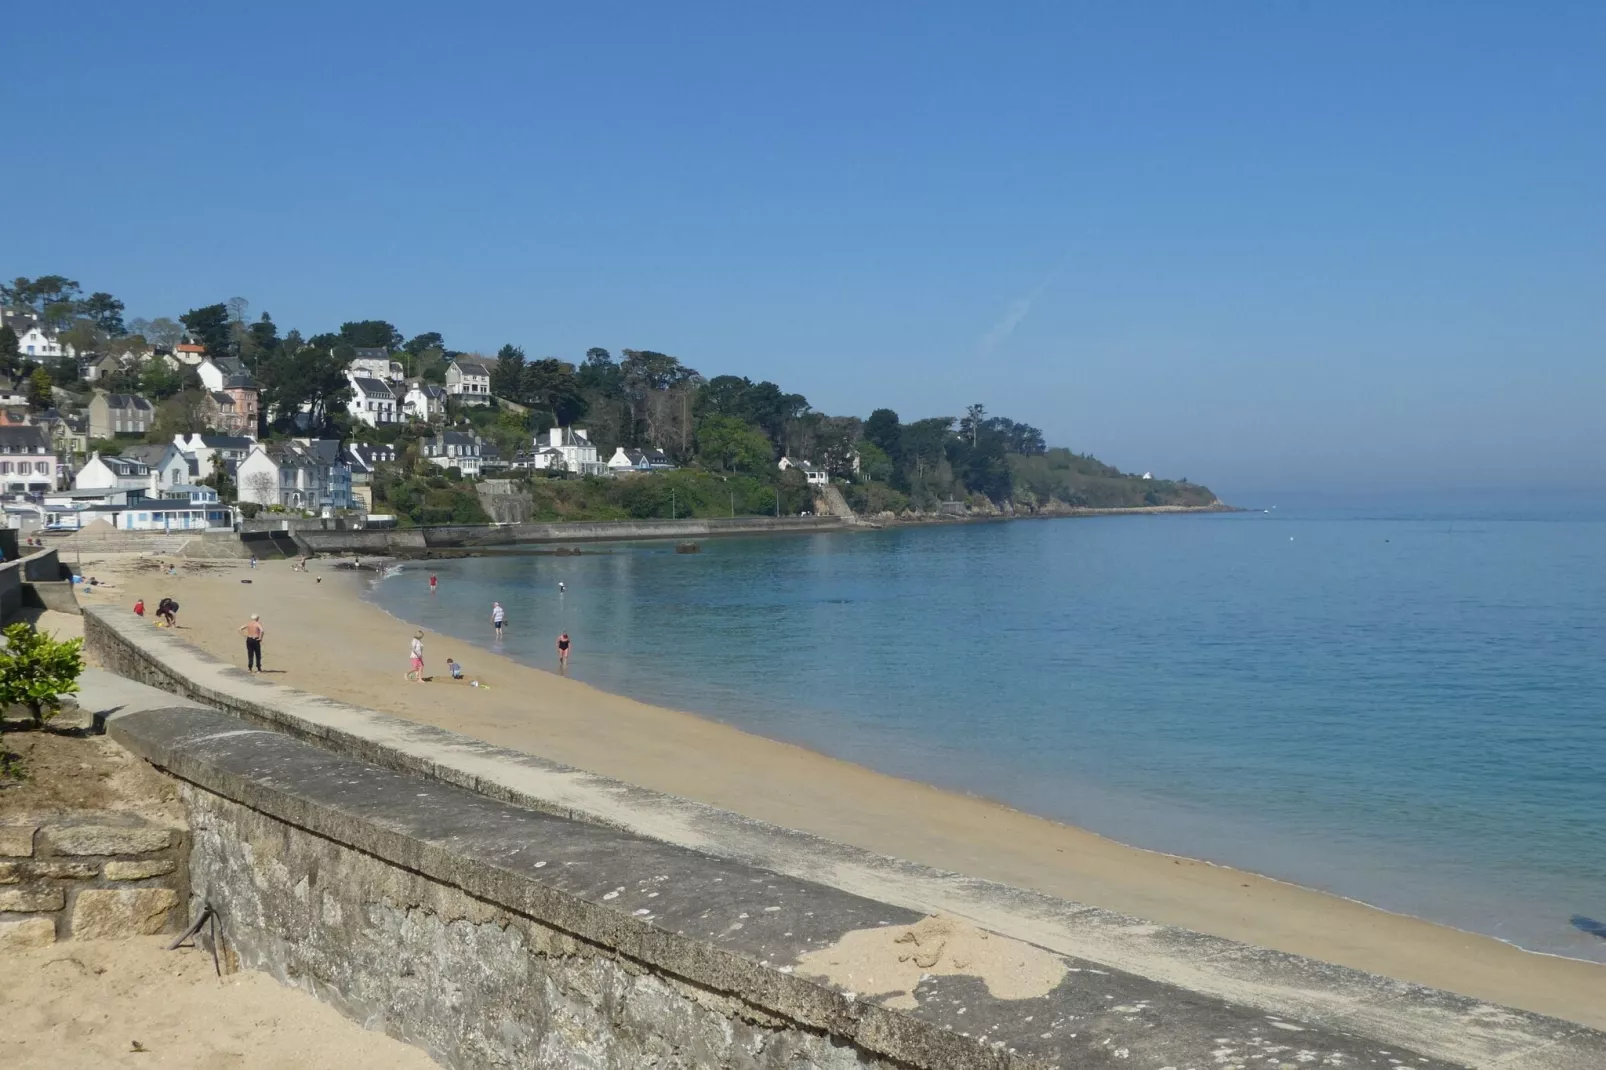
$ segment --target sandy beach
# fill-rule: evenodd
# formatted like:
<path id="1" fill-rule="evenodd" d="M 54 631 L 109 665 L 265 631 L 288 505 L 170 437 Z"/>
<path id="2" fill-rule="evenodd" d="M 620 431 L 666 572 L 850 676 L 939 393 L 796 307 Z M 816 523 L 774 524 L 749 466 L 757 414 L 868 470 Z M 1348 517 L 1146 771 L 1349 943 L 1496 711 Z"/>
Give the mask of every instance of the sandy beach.
<path id="1" fill-rule="evenodd" d="M 245 666 L 244 642 L 236 628 L 257 612 L 265 625 L 264 666 L 275 682 L 441 727 L 587 770 L 911 861 L 1032 889 L 1152 920 L 1352 967 L 1606 1028 L 1606 965 L 1533 954 L 1494 940 L 1229 868 L 1133 848 L 1086 831 L 755 736 L 705 718 L 616 696 L 426 631 L 426 665 L 435 680 L 422 686 L 404 680 L 411 627 L 358 598 L 360 578 L 315 561 L 309 574 L 292 571 L 288 562 L 180 563 L 177 577 L 160 575 L 149 557 L 84 554 L 82 572 L 115 584 L 113 591 L 85 591 L 80 599 L 130 605 L 141 596 L 151 608 L 166 594 L 181 602 L 180 637 L 219 658 Z M 487 688 L 448 682 L 443 663 L 450 654 Z"/>

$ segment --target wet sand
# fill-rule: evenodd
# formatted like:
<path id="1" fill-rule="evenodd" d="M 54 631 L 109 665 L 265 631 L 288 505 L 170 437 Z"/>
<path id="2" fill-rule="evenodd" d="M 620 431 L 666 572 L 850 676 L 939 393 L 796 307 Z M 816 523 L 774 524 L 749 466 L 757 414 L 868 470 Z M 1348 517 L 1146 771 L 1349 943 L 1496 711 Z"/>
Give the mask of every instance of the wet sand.
<path id="1" fill-rule="evenodd" d="M 411 627 L 358 598 L 359 579 L 315 561 L 311 575 L 291 571 L 289 562 L 265 562 L 255 571 L 231 563 L 181 564 L 178 577 L 160 576 L 137 558 L 85 554 L 84 572 L 117 583 L 116 591 L 84 594 L 83 599 L 130 605 L 141 594 L 150 608 L 165 594 L 181 602 L 179 636 L 220 658 L 244 667 L 244 642 L 236 630 L 254 611 L 264 618 L 264 665 L 275 682 L 426 723 L 593 772 L 907 860 L 1031 889 L 1145 918 L 1606 1028 L 1606 965 L 1530 953 L 1494 940 L 1237 870 L 1140 849 L 981 799 L 886 775 L 789 744 L 768 740 L 707 719 L 617 696 L 426 631 L 426 666 L 435 681 L 420 685 L 404 680 Z M 444 679 L 448 654 L 489 687 L 476 689 Z"/>

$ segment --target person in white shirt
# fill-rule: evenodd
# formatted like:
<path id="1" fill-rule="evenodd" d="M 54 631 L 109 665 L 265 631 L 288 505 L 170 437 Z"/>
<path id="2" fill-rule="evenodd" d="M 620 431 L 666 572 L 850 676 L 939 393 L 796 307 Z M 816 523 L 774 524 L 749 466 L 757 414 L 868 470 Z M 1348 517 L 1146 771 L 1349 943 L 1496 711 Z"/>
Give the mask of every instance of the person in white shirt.
<path id="1" fill-rule="evenodd" d="M 502 636 L 505 622 L 505 610 L 500 602 L 493 602 L 493 606 L 491 618 L 495 635 L 499 640 Z"/>
<path id="2" fill-rule="evenodd" d="M 424 682 L 423 640 L 424 633 L 419 630 L 411 641 L 410 654 L 410 668 L 405 678 L 421 683 Z"/>

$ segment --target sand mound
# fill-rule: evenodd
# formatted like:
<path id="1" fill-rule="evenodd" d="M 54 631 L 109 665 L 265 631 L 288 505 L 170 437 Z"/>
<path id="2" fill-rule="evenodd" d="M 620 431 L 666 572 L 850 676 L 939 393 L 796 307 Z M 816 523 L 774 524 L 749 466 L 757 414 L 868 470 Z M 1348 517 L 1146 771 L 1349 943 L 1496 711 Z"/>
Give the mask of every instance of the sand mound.
<path id="1" fill-rule="evenodd" d="M 882 999 L 886 1006 L 910 1010 L 919 1004 L 912 993 L 925 976 L 964 975 L 979 977 L 994 997 L 1004 999 L 1038 998 L 1053 990 L 1068 972 L 1061 957 L 1031 944 L 987 932 L 952 916 L 938 915 L 924 919 L 912 927 L 887 926 L 849 932 L 833 946 L 808 953 L 798 964 L 797 973 L 824 979 L 864 996 Z"/>

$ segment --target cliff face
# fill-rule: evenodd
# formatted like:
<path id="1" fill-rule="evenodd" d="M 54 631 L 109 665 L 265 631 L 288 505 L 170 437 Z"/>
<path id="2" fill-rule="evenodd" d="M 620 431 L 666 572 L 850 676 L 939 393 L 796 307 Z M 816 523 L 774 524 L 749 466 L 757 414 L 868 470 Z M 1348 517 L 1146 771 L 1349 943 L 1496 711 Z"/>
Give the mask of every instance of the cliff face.
<path id="1" fill-rule="evenodd" d="M 534 504 L 529 496 L 516 490 L 514 480 L 487 479 L 475 484 L 475 490 L 482 507 L 493 522 L 500 524 L 523 523 L 533 518 Z"/>

